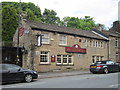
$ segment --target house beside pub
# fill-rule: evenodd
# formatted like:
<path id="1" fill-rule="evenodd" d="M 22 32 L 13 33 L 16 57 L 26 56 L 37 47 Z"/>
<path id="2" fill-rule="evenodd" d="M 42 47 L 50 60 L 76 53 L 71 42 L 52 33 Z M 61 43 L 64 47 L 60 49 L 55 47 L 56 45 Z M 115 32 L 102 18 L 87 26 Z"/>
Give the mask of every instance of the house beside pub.
<path id="1" fill-rule="evenodd" d="M 109 37 L 109 59 L 114 61 L 115 62 L 120 62 L 120 21 L 115 21 L 114 23 L 113 21 L 113 26 L 112 27 L 109 31 L 103 30 L 101 31 Z"/>
<path id="2" fill-rule="evenodd" d="M 109 47 L 108 49 L 109 43 L 109 37 L 100 33 L 96 32 L 96 30 L 93 30 L 89 31 L 76 29 L 60 26 L 49 24 L 39 22 L 24 20 L 22 20 L 21 23 L 19 35 L 19 46 L 25 48 L 25 50 L 23 54 L 23 59 L 22 64 L 24 68 L 34 69 L 35 70 L 39 72 L 44 72 L 58 70 L 65 70 L 69 69 L 73 70 L 88 69 L 90 64 L 94 63 L 96 61 L 104 60 L 108 60 L 109 58 Z M 17 37 L 18 31 L 16 31 L 16 32 L 13 39 L 13 45 L 16 46 L 17 46 Z M 42 45 L 41 42 L 40 42 L 42 39 Z"/>

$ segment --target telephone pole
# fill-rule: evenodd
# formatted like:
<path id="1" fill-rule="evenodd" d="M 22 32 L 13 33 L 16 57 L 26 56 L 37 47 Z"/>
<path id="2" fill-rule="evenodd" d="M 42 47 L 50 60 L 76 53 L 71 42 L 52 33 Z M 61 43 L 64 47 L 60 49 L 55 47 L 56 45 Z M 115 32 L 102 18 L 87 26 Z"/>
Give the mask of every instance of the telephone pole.
<path id="1" fill-rule="evenodd" d="M 20 27 L 21 15 L 20 17 L 21 12 L 20 14 L 21 4 L 21 0 L 19 1 L 18 14 L 18 30 L 17 35 L 18 33 L 17 38 L 17 59 L 16 64 L 20 63 L 19 62 L 19 37 Z"/>

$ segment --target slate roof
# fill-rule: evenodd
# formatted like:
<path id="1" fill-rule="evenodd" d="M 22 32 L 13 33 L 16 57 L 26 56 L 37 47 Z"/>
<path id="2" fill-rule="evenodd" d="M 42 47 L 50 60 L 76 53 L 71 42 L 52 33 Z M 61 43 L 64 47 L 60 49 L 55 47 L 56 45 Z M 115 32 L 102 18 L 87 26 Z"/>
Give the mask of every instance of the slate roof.
<path id="1" fill-rule="evenodd" d="M 113 31 L 115 32 L 103 30 L 101 31 L 108 36 L 119 37 L 120 39 L 120 33 L 118 32 L 117 32 Z"/>
<path id="2" fill-rule="evenodd" d="M 105 38 L 101 37 L 100 36 L 95 34 L 90 31 L 77 29 L 67 27 L 55 25 L 53 24 L 47 24 L 42 22 L 28 21 L 27 19 L 26 23 L 34 30 L 39 30 L 50 31 L 60 33 L 68 34 L 78 36 L 90 38 L 98 39 L 103 40 L 107 40 Z"/>

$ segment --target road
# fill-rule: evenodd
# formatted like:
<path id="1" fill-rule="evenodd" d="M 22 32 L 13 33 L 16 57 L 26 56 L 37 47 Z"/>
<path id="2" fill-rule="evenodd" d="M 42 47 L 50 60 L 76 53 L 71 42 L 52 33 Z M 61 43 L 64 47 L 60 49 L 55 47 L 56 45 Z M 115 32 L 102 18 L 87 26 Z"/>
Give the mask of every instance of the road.
<path id="1" fill-rule="evenodd" d="M 34 81 L 30 83 L 17 83 L 2 85 L 2 88 L 118 88 L 119 84 L 118 83 L 118 73 L 111 73 L 107 74 L 94 74 L 78 75 L 74 76 L 58 77 L 53 78 L 39 79 Z"/>

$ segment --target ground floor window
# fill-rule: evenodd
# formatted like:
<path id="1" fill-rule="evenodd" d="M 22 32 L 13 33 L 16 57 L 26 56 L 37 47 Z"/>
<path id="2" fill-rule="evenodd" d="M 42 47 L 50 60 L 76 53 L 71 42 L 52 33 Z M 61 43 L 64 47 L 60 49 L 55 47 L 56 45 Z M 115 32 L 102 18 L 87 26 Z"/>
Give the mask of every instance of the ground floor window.
<path id="1" fill-rule="evenodd" d="M 92 63 L 95 63 L 97 61 L 102 61 L 104 57 L 105 56 L 92 56 Z"/>
<path id="2" fill-rule="evenodd" d="M 69 65 L 73 64 L 73 56 L 71 55 L 57 55 L 57 64 Z"/>
<path id="3" fill-rule="evenodd" d="M 116 53 L 116 60 L 119 60 L 119 53 Z"/>
<path id="4" fill-rule="evenodd" d="M 49 52 L 45 51 L 41 51 L 40 54 L 40 64 L 48 64 L 49 62 Z"/>

